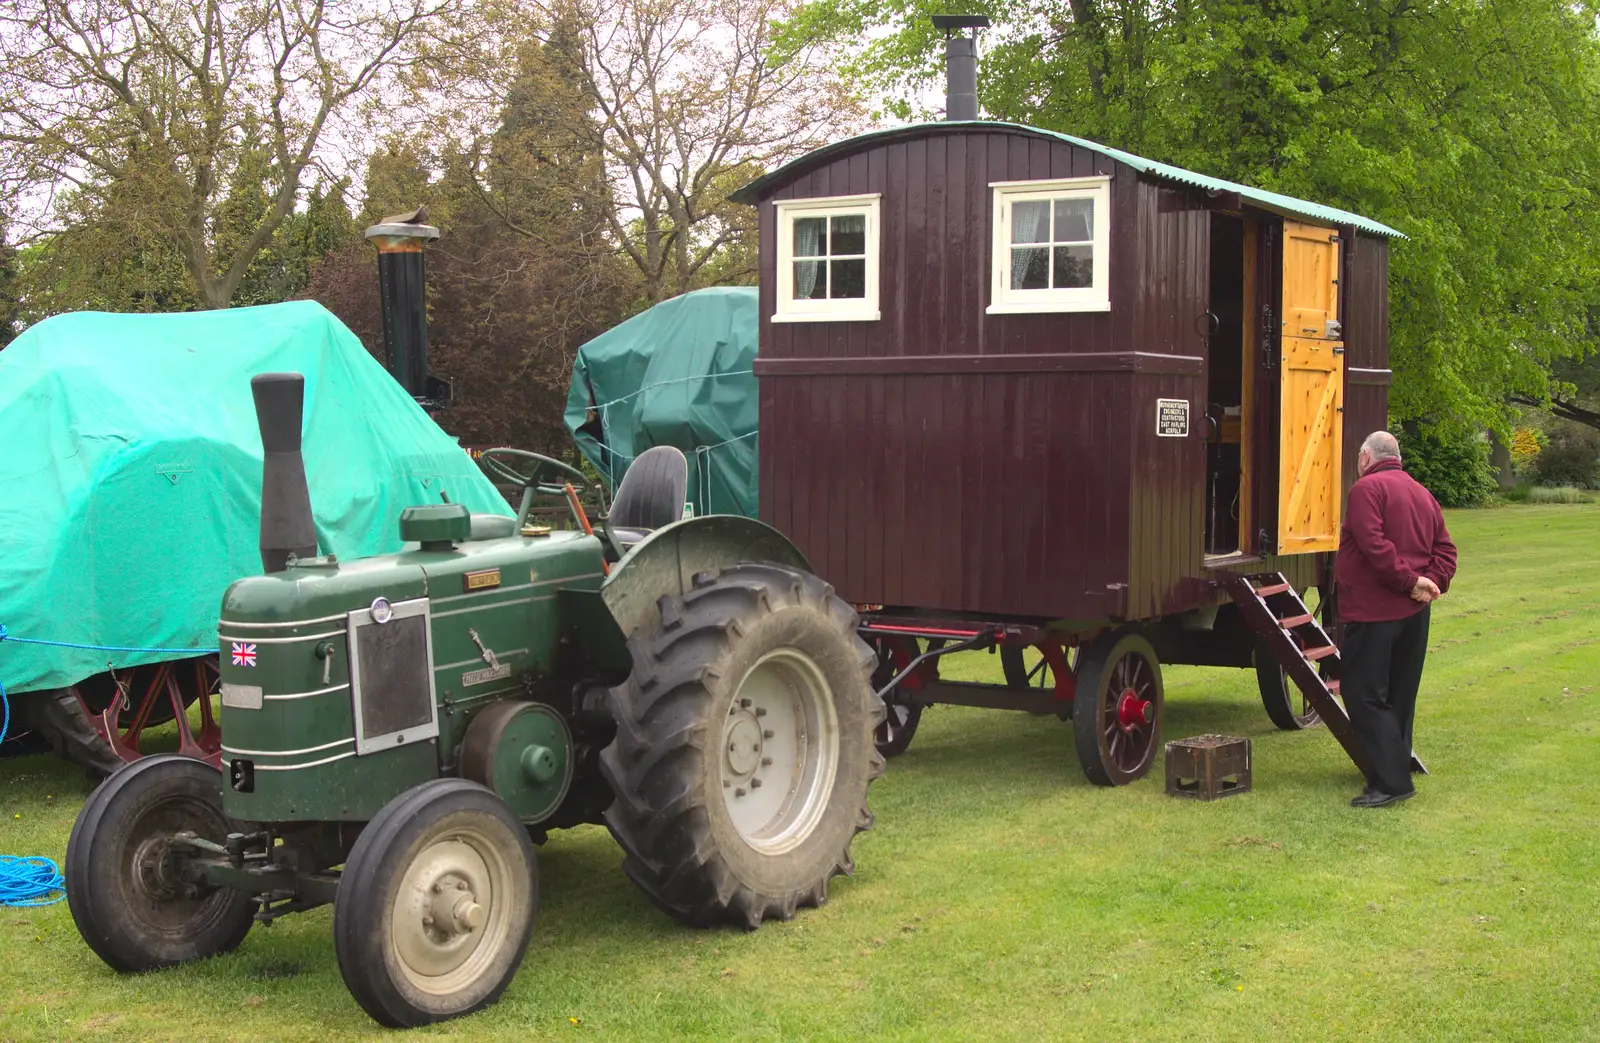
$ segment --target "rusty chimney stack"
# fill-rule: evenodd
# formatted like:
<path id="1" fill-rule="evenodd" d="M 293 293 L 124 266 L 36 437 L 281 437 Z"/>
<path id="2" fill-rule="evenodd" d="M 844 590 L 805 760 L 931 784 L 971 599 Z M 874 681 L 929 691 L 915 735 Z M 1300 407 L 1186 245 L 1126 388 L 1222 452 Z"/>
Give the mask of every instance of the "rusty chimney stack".
<path id="1" fill-rule="evenodd" d="M 439 237 L 439 229 L 428 224 L 425 209 L 419 208 L 411 212 L 387 217 L 365 230 L 365 237 L 377 247 L 381 313 L 387 368 L 407 392 L 430 413 L 449 404 L 450 384 L 429 374 L 427 338 L 425 244 Z"/>
<path id="2" fill-rule="evenodd" d="M 976 87 L 977 63 L 977 31 L 990 25 L 989 17 L 981 15 L 933 15 L 932 20 L 936 28 L 943 30 L 946 35 L 947 102 L 946 121 L 974 121 L 980 118 Z M 970 37 L 957 32 L 963 29 L 972 29 Z"/>

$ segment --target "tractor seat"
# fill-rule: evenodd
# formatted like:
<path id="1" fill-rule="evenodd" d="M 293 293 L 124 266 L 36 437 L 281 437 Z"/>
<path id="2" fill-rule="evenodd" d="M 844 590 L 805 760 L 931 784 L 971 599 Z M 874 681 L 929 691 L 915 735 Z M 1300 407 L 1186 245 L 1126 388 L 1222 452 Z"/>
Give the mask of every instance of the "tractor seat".
<path id="1" fill-rule="evenodd" d="M 647 450 L 634 460 L 617 489 L 608 517 L 611 529 L 623 549 L 632 547 L 652 531 L 682 519 L 686 503 L 688 473 L 687 460 L 682 451 L 673 446 L 657 446 Z"/>

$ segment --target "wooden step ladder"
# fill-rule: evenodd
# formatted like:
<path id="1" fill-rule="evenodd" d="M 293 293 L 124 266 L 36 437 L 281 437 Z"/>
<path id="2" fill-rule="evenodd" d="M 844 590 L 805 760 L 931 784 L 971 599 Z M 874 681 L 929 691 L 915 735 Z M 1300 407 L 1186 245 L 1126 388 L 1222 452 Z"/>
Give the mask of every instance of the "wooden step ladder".
<path id="1" fill-rule="evenodd" d="M 1342 703 L 1338 697 L 1340 656 L 1337 646 L 1294 588 L 1280 573 L 1229 576 L 1223 583 L 1247 623 L 1281 665 L 1358 768 L 1370 778 L 1368 760 Z M 1410 770 L 1426 774 L 1426 770 L 1413 751 Z"/>

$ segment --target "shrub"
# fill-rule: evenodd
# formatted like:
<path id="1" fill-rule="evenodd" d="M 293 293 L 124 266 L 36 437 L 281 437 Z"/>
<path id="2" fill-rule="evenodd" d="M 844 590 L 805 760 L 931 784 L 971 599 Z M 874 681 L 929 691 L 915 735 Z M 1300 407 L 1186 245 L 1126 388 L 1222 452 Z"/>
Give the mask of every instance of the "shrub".
<path id="1" fill-rule="evenodd" d="M 1526 502 L 1532 504 L 1577 504 L 1594 502 L 1593 496 L 1577 488 L 1569 486 L 1535 487 L 1528 491 Z"/>
<path id="2" fill-rule="evenodd" d="M 1400 434 L 1400 445 L 1405 468 L 1410 475 L 1427 488 L 1443 507 L 1479 507 L 1498 486 L 1489 461 L 1489 444 L 1477 433 L 1457 432 L 1436 426 L 1419 428 Z"/>
<path id="3" fill-rule="evenodd" d="M 1514 429 L 1509 448 L 1514 474 L 1521 477 L 1529 474 L 1544 446 L 1548 441 L 1542 432 L 1535 428 L 1525 426 Z"/>
<path id="4" fill-rule="evenodd" d="M 1502 491 L 1500 495 L 1507 503 L 1523 503 L 1529 500 L 1533 487 L 1533 482 L 1524 479 L 1511 488 Z"/>
<path id="5" fill-rule="evenodd" d="M 1600 471 L 1597 467 L 1597 455 L 1595 447 L 1586 439 L 1572 439 L 1554 443 L 1540 453 L 1534 465 L 1534 474 L 1540 484 L 1550 486 L 1575 486 L 1583 488 L 1600 487 Z"/>

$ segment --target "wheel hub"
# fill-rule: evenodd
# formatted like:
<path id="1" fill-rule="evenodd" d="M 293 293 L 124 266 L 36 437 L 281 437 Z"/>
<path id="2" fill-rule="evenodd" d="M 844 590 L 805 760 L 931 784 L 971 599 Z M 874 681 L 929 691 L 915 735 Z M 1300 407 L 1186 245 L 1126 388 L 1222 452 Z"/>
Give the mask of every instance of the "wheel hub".
<path id="1" fill-rule="evenodd" d="M 1122 731 L 1129 734 L 1151 723 L 1153 719 L 1153 705 L 1151 701 L 1141 699 L 1132 688 L 1125 688 L 1117 702 L 1117 723 Z"/>
<path id="2" fill-rule="evenodd" d="M 474 846 L 457 840 L 448 840 L 425 848 L 406 874 L 395 903 L 394 942 L 401 959 L 414 978 L 442 978 L 466 964 L 482 942 L 492 900 L 489 867 Z"/>
<path id="3" fill-rule="evenodd" d="M 749 708 L 736 708 L 730 717 L 725 730 L 725 749 L 724 758 L 728 774 L 738 781 L 745 781 L 755 773 L 761 762 L 763 740 L 761 727 L 754 713 Z"/>
<path id="4" fill-rule="evenodd" d="M 839 730 L 830 687 L 816 664 L 796 649 L 781 649 L 768 654 L 749 670 L 738 686 L 723 725 L 718 765 L 724 802 L 735 829 L 746 843 L 764 854 L 781 854 L 800 844 L 815 829 L 828 803 L 838 765 Z"/>

